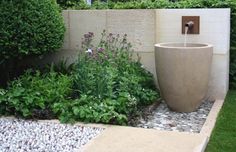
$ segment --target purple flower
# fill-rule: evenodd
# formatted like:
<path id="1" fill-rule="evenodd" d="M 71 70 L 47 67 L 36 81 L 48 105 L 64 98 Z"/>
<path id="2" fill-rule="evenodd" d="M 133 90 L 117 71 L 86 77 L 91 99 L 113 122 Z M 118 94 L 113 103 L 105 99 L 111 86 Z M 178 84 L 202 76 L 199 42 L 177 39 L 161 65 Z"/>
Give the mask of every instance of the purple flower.
<path id="1" fill-rule="evenodd" d="M 103 52 L 104 50 L 104 49 L 100 47 L 99 49 L 98 47 L 98 52 Z"/>
<path id="2" fill-rule="evenodd" d="M 91 37 L 95 35 L 94 34 L 93 32 L 88 32 L 88 33 Z"/>
<path id="3" fill-rule="evenodd" d="M 84 38 L 89 38 L 91 36 L 88 34 L 84 34 Z"/>

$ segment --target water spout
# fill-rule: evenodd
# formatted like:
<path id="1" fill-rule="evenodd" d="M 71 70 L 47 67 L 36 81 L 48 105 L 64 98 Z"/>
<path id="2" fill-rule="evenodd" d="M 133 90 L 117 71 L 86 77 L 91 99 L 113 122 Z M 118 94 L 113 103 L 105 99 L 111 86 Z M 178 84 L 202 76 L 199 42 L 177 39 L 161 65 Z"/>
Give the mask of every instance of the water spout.
<path id="1" fill-rule="evenodd" d="M 189 27 L 187 28 L 192 29 L 194 25 L 194 22 L 192 21 L 190 21 L 186 23 L 185 26 L 185 27 Z"/>
<path id="2" fill-rule="evenodd" d="M 192 21 L 190 21 L 186 23 L 185 26 L 185 31 L 184 35 L 185 33 L 184 38 L 184 47 L 186 47 L 187 41 L 187 37 L 188 31 L 192 29 L 194 25 L 194 22 Z"/>
<path id="3" fill-rule="evenodd" d="M 185 26 L 184 41 L 184 47 L 186 47 L 187 39 L 187 34 L 189 27 L 187 26 Z"/>

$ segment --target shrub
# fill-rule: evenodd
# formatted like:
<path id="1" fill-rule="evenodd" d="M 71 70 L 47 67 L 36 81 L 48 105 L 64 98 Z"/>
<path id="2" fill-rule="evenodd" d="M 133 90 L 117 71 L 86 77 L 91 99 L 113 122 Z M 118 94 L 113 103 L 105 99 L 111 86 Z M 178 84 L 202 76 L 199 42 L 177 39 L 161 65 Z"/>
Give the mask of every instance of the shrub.
<path id="1" fill-rule="evenodd" d="M 64 38 L 64 34 L 65 30 L 63 19 L 59 10 L 58 6 L 54 0 L 0 0 L 0 11 L 1 9 L 0 18 L 0 33 L 1 37 L 0 42 L 0 56 L 1 60 L 12 58 L 21 58 L 27 55 L 37 55 L 42 54 L 47 52 L 51 52 L 61 47 Z"/>
<path id="2" fill-rule="evenodd" d="M 61 7 L 65 9 L 68 8 L 72 8 L 76 6 L 84 7 L 87 8 L 86 5 L 85 0 L 57 0 L 57 2 Z"/>
<path id="3" fill-rule="evenodd" d="M 53 116 L 51 108 L 53 104 L 59 102 L 63 102 L 70 95 L 71 91 L 72 82 L 69 76 L 64 75 L 55 73 L 56 72 L 51 72 L 47 74 L 42 74 L 38 71 L 34 74 L 28 70 L 26 73 L 19 78 L 15 80 L 10 83 L 7 90 L 1 90 L 0 102 L 2 114 L 7 113 L 12 113 L 19 114 L 25 117 L 40 117 L 40 118 L 44 117 L 49 118 Z"/>
<path id="4" fill-rule="evenodd" d="M 134 1 L 136 0 L 110 0 L 110 2 L 123 2 Z"/>

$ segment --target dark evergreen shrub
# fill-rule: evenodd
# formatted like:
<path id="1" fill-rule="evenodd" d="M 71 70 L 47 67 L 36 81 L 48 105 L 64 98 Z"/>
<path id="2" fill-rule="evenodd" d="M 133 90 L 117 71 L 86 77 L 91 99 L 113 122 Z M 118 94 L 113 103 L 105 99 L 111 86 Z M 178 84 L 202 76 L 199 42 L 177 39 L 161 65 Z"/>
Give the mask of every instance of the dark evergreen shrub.
<path id="1" fill-rule="evenodd" d="M 12 58 L 17 59 L 30 55 L 38 55 L 43 54 L 47 52 L 52 52 L 61 47 L 64 37 L 65 28 L 62 16 L 59 8 L 55 0 L 0 0 L 0 11 L 1 9 L 0 18 L 0 58 L 1 62 Z"/>

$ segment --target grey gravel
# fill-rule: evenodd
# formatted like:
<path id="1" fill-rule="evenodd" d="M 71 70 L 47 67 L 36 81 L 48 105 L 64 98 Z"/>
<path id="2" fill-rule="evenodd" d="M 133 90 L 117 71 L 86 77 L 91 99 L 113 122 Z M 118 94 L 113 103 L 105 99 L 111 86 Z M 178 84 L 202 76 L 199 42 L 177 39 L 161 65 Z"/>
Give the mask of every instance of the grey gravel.
<path id="1" fill-rule="evenodd" d="M 214 102 L 210 101 L 204 101 L 196 111 L 188 113 L 182 113 L 171 111 L 168 107 L 166 103 L 162 101 L 160 105 L 145 119 L 141 118 L 138 120 L 137 127 L 148 128 L 152 128 L 160 130 L 176 131 L 185 132 L 199 133 L 201 129 Z"/>
<path id="2" fill-rule="evenodd" d="M 77 151 L 75 152 L 81 151 L 81 147 L 104 130 L 103 128 L 86 127 L 75 125 L 62 124 L 49 122 L 41 122 L 18 119 L 0 118 L 0 152 L 72 152 Z"/>

